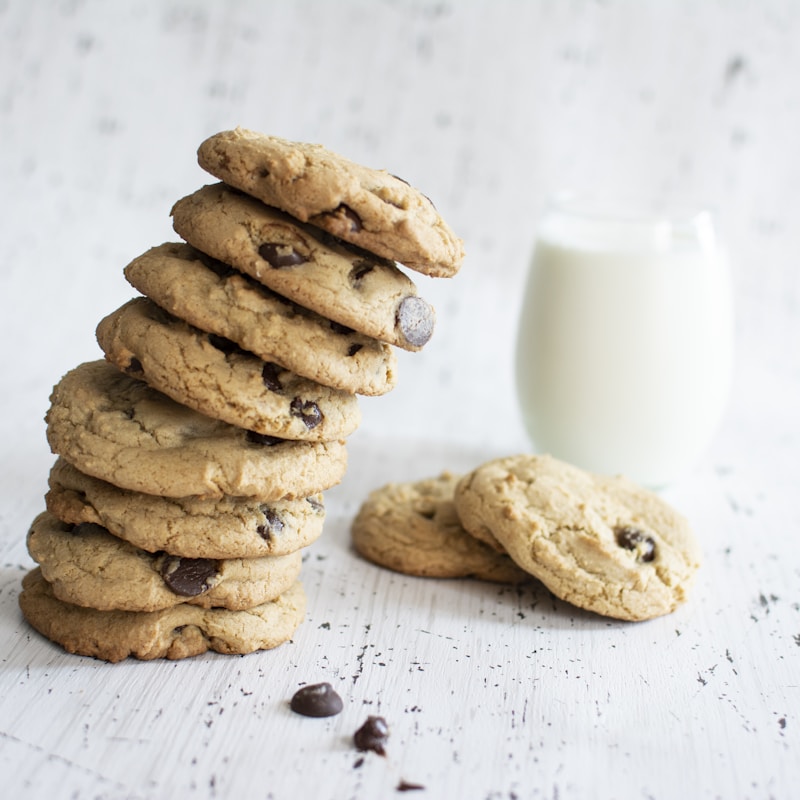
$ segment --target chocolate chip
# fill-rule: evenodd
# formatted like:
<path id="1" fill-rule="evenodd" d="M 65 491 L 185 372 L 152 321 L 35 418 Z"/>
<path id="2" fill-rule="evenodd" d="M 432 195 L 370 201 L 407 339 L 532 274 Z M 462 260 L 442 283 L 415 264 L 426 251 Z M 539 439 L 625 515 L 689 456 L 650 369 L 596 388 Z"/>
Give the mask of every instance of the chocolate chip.
<path id="1" fill-rule="evenodd" d="M 414 346 L 422 346 L 431 338 L 434 327 L 434 315 L 433 308 L 424 300 L 417 296 L 408 296 L 401 301 L 396 314 L 396 322 L 407 342 Z"/>
<path id="2" fill-rule="evenodd" d="M 325 509 L 324 504 L 316 499 L 315 497 L 308 497 L 306 499 L 316 513 L 323 513 Z"/>
<path id="3" fill-rule="evenodd" d="M 285 440 L 281 438 L 256 432 L 257 431 L 248 430 L 246 434 L 246 440 L 251 443 L 266 446 L 273 446 L 284 442 Z"/>
<path id="4" fill-rule="evenodd" d="M 295 266 L 306 263 L 308 259 L 296 250 L 287 245 L 269 243 L 265 243 L 260 246 L 258 251 L 260 256 L 270 264 L 274 268 L 283 268 Z"/>
<path id="5" fill-rule="evenodd" d="M 284 370 L 278 365 L 271 362 L 266 362 L 262 369 L 262 378 L 266 388 L 271 391 L 280 392 L 283 388 L 281 382 L 280 384 L 279 375 Z"/>
<path id="6" fill-rule="evenodd" d="M 301 687 L 291 698 L 290 707 L 293 711 L 304 716 L 315 717 L 326 717 L 335 715 L 341 712 L 343 708 L 343 702 L 330 683 L 324 682 Z"/>
<path id="7" fill-rule="evenodd" d="M 241 354 L 245 352 L 236 342 L 221 336 L 214 334 L 208 334 L 208 342 L 214 347 L 227 355 L 236 353 Z"/>
<path id="8" fill-rule="evenodd" d="M 362 259 L 353 263 L 352 267 L 349 274 L 349 279 L 353 284 L 357 284 L 368 274 L 375 269 L 375 264 L 368 260 Z"/>
<path id="9" fill-rule="evenodd" d="M 125 372 L 130 375 L 141 375 L 144 371 L 143 366 L 140 360 L 134 357 L 132 357 L 127 367 L 125 368 Z"/>
<path id="10" fill-rule="evenodd" d="M 164 581 L 172 591 L 181 596 L 193 597 L 202 594 L 210 589 L 214 579 L 218 573 L 218 565 L 215 560 L 202 558 L 184 558 L 166 555 L 163 559 L 160 566 L 160 573 Z"/>
<path id="11" fill-rule="evenodd" d="M 654 538 L 643 531 L 633 526 L 622 526 L 615 529 L 615 535 L 618 546 L 631 551 L 636 551 L 636 560 L 643 562 L 650 562 L 654 560 L 656 553 L 656 544 Z"/>
<path id="12" fill-rule="evenodd" d="M 350 345 L 348 349 L 347 354 L 350 358 L 361 350 L 364 345 L 356 343 Z"/>
<path id="13" fill-rule="evenodd" d="M 357 213 L 351 208 L 345 204 L 340 204 L 331 214 L 331 215 L 349 223 L 349 233 L 356 233 L 362 230 L 363 224 L 361 219 Z"/>
<path id="14" fill-rule="evenodd" d="M 290 414 L 301 419 L 308 430 L 315 428 L 323 420 L 323 415 L 317 404 L 311 401 L 303 401 L 300 397 L 295 397 L 290 404 Z"/>
<path id="15" fill-rule="evenodd" d="M 354 735 L 354 742 L 357 749 L 361 751 L 373 751 L 380 755 L 385 755 L 385 747 L 389 734 L 388 726 L 384 718 L 377 716 L 369 716 L 364 724 L 358 729 Z"/>
<path id="16" fill-rule="evenodd" d="M 285 527 L 282 519 L 279 514 L 275 510 L 268 506 L 264 505 L 261 510 L 265 518 L 265 522 L 257 527 L 257 532 L 264 540 L 269 541 L 277 534 L 281 533 Z"/>

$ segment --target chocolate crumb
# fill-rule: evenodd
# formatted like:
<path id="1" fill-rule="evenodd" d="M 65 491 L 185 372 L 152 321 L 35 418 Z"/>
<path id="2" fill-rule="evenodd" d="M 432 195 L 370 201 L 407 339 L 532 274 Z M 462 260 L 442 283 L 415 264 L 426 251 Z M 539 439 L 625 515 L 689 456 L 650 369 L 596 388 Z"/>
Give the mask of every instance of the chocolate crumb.
<path id="1" fill-rule="evenodd" d="M 396 791 L 404 792 L 409 791 L 424 790 L 425 788 L 423 785 L 409 782 L 401 779 L 396 788 Z"/>

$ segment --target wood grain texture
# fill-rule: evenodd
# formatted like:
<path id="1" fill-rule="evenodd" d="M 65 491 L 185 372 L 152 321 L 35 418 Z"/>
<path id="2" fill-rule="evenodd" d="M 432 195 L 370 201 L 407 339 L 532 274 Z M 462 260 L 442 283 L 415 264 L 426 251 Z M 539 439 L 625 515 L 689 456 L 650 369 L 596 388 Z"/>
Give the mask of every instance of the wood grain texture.
<path id="1" fill-rule="evenodd" d="M 399 796 L 402 781 L 426 787 L 409 795 L 436 798 L 792 798 L 800 779 L 800 503 L 800 272 L 796 269 L 800 123 L 800 12 L 787 0 L 756 3 L 566 2 L 367 0 L 88 2 L 8 0 L 0 3 L 0 240 L 3 244 L 0 374 L 0 760 L 4 796 L 26 798 L 371 798 Z M 461 274 L 444 282 L 414 277 L 421 294 L 437 307 L 437 332 L 422 353 L 399 353 L 399 384 L 391 394 L 362 402 L 363 426 L 348 440 L 349 468 L 343 483 L 326 494 L 329 521 L 302 565 L 310 612 L 292 642 L 271 652 L 235 658 L 211 655 L 184 662 L 106 664 L 65 654 L 25 626 L 17 607 L 20 579 L 32 563 L 23 546 L 27 526 L 41 509 L 51 462 L 42 422 L 53 383 L 80 362 L 101 357 L 93 336 L 96 322 L 135 294 L 121 274 L 127 261 L 172 237 L 168 211 L 175 200 L 210 181 L 195 164 L 195 149 L 208 134 L 239 124 L 291 138 L 322 142 L 354 159 L 390 170 L 423 189 L 465 243 L 467 258 Z M 705 198 L 719 207 L 733 260 L 737 307 L 737 369 L 728 415 L 702 463 L 664 496 L 691 519 L 706 557 L 692 600 L 670 616 L 642 624 L 619 623 L 572 609 L 540 589 L 404 577 L 366 564 L 349 547 L 349 523 L 368 491 L 390 480 L 414 480 L 528 449 L 516 407 L 511 363 L 517 314 L 537 214 L 549 193 L 567 185 Z M 287 702 L 301 683 L 329 680 L 345 699 L 342 715 L 314 721 L 291 713 Z M 391 729 L 386 758 L 354 750 L 352 735 L 370 713 L 384 715 Z"/>

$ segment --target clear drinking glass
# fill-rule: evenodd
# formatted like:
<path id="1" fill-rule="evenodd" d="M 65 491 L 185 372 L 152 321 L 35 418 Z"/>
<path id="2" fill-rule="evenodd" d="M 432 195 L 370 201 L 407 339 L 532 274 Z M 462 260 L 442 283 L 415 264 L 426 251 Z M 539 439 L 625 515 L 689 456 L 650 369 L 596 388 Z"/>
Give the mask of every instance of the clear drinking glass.
<path id="1" fill-rule="evenodd" d="M 557 196 L 540 221 L 520 318 L 516 356 L 517 393 L 525 424 L 535 449 L 603 475 L 622 473 L 644 485 L 658 487 L 673 482 L 693 465 L 707 446 L 721 418 L 729 392 L 733 355 L 733 312 L 729 269 L 710 213 L 704 210 L 651 211 L 642 205 L 565 195 Z"/>

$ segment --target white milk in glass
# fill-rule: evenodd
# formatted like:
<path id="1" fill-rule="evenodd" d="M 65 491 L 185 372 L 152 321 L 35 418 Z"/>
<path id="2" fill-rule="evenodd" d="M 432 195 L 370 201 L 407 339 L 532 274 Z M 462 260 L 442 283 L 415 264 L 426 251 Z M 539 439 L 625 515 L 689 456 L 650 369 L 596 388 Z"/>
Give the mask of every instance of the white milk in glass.
<path id="1" fill-rule="evenodd" d="M 722 415 L 727 398 L 732 366 L 732 303 L 727 264 L 715 238 L 712 219 L 705 213 L 675 217 L 642 213 L 606 212 L 600 205 L 562 199 L 542 220 L 531 264 L 520 323 L 517 350 L 517 390 L 525 423 L 536 449 L 595 472 L 610 474 L 622 473 L 647 486 L 658 487 L 676 480 L 697 460 L 707 446 Z"/>

